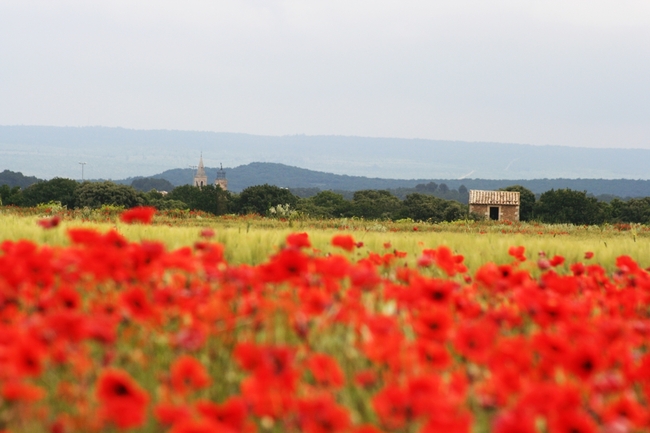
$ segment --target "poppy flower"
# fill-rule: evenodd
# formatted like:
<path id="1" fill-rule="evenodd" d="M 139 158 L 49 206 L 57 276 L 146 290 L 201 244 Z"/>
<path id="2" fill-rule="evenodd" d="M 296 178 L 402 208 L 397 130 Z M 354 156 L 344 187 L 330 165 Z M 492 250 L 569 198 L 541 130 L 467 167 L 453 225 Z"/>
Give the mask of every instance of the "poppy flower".
<path id="1" fill-rule="evenodd" d="M 210 384 L 211 379 L 204 367 L 201 363 L 194 358 L 188 355 L 183 355 L 176 360 L 171 366 L 170 370 L 171 376 L 171 385 L 174 390 L 181 395 L 184 395 L 191 390 L 204 388 Z"/>
<path id="2" fill-rule="evenodd" d="M 508 254 L 513 257 L 517 260 L 521 262 L 522 262 L 526 261 L 525 252 L 525 247 L 523 246 L 511 246 L 508 251 Z"/>
<path id="3" fill-rule="evenodd" d="M 201 230 L 200 235 L 202 237 L 207 239 L 211 238 L 215 236 L 215 231 L 211 228 L 205 228 Z"/>
<path id="4" fill-rule="evenodd" d="M 330 395 L 323 395 L 306 399 L 302 399 L 297 402 L 298 422 L 303 433 L 334 433 L 347 431 L 350 424 L 350 416 L 349 411 L 345 407 L 338 405 Z"/>
<path id="5" fill-rule="evenodd" d="M 314 354 L 308 359 L 307 364 L 308 367 L 318 384 L 327 387 L 340 388 L 344 382 L 344 377 L 343 372 L 336 360 L 332 357 L 325 354 Z"/>
<path id="6" fill-rule="evenodd" d="M 552 267 L 556 267 L 561 265 L 565 262 L 565 258 L 559 255 L 555 255 L 550 259 L 549 263 Z"/>
<path id="7" fill-rule="evenodd" d="M 463 323 L 456 329 L 456 336 L 453 341 L 455 349 L 462 355 L 475 362 L 484 362 L 489 355 L 494 340 L 497 334 L 496 326 L 490 322 L 483 320 Z"/>
<path id="8" fill-rule="evenodd" d="M 421 338 L 427 339 L 440 342 L 444 342 L 448 336 L 453 324 L 453 319 L 448 309 L 443 307 L 430 307 L 430 308 L 420 312 L 413 321 L 413 328 L 417 335 Z"/>
<path id="9" fill-rule="evenodd" d="M 60 224 L 61 220 L 60 216 L 56 215 L 55 216 L 38 220 L 37 223 L 40 226 L 45 229 L 51 229 L 56 227 Z"/>
<path id="10" fill-rule="evenodd" d="M 331 243 L 332 245 L 343 249 L 349 252 L 353 251 L 355 247 L 355 241 L 351 235 L 336 235 L 332 238 Z"/>
<path id="11" fill-rule="evenodd" d="M 581 342 L 574 349 L 568 360 L 568 367 L 570 371 L 583 380 L 587 380 L 598 371 L 602 363 L 602 350 L 596 343 Z"/>
<path id="12" fill-rule="evenodd" d="M 204 400 L 196 402 L 196 408 L 199 413 L 209 419 L 210 419 L 230 428 L 236 432 L 244 432 L 247 421 L 248 411 L 246 401 L 241 397 L 234 396 L 219 404 Z"/>
<path id="13" fill-rule="evenodd" d="M 236 431 L 221 424 L 208 419 L 188 419 L 177 424 L 176 423 L 169 433 L 236 433 Z"/>
<path id="14" fill-rule="evenodd" d="M 9 358 L 12 362 L 16 373 L 20 376 L 26 376 L 37 377 L 43 372 L 43 364 L 46 352 L 36 341 L 30 341 L 33 339 L 21 340 L 17 345 L 16 345 Z"/>
<path id="15" fill-rule="evenodd" d="M 165 426 L 170 426 L 191 418 L 192 414 L 190 409 L 191 408 L 185 405 L 176 405 L 168 403 L 159 403 L 154 408 L 154 416 L 159 423 Z"/>
<path id="16" fill-rule="evenodd" d="M 96 396 L 101 405 L 101 412 L 105 420 L 115 423 L 120 428 L 141 427 L 145 421 L 146 410 L 149 399 L 147 392 L 140 387 L 129 374 L 122 370 L 118 369 L 107 369 L 102 372 L 97 381 Z"/>
<path id="17" fill-rule="evenodd" d="M 407 390 L 395 385 L 388 385 L 376 394 L 372 399 L 371 403 L 382 425 L 391 430 L 397 430 L 402 428 L 406 425 L 414 420 L 415 416 Z"/>
<path id="18" fill-rule="evenodd" d="M 598 427 L 594 420 L 587 414 L 580 410 L 566 410 L 561 412 L 555 416 L 550 424 L 549 433 L 595 433 L 599 431 Z"/>
<path id="19" fill-rule="evenodd" d="M 45 390 L 37 386 L 12 380 L 3 384 L 0 389 L 0 394 L 4 400 L 9 401 L 36 402 L 45 396 Z"/>
<path id="20" fill-rule="evenodd" d="M 133 318 L 140 320 L 146 320 L 152 317 L 153 313 L 153 308 L 148 299 L 146 292 L 140 287 L 133 287 L 123 292 L 120 297 L 121 302 L 124 307 Z"/>
<path id="21" fill-rule="evenodd" d="M 307 233 L 303 232 L 304 233 L 292 233 L 287 236 L 286 241 L 287 246 L 294 248 L 308 248 L 312 246 Z"/>
<path id="22" fill-rule="evenodd" d="M 156 212 L 156 208 L 147 206 L 139 206 L 130 209 L 124 212 L 120 216 L 120 220 L 125 223 L 130 224 L 135 222 L 139 222 L 145 224 L 150 224 Z"/>

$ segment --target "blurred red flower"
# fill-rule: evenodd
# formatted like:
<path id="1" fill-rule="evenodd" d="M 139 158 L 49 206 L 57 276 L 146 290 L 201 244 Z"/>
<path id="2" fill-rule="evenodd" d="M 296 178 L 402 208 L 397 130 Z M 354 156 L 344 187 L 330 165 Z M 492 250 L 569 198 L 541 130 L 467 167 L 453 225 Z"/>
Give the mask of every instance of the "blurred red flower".
<path id="1" fill-rule="evenodd" d="M 351 235 L 336 235 L 332 238 L 331 245 L 339 247 L 350 252 L 354 250 L 355 246 L 355 241 Z"/>
<path id="2" fill-rule="evenodd" d="M 138 206 L 130 209 L 124 212 L 120 216 L 120 220 L 128 224 L 131 224 L 135 222 L 140 222 L 144 224 L 150 224 L 156 212 L 156 208 L 147 206 Z"/>
<path id="3" fill-rule="evenodd" d="M 120 428 L 125 428 L 138 427 L 144 424 L 149 397 L 146 391 L 142 389 L 128 373 L 120 369 L 107 369 L 102 372 L 99 377 L 97 382 L 96 395 L 101 405 L 101 412 L 105 421 L 113 422 Z"/>
<path id="4" fill-rule="evenodd" d="M 61 220 L 61 218 L 57 215 L 55 215 L 55 216 L 38 220 L 37 223 L 38 225 L 45 229 L 51 229 L 56 227 L 60 224 Z"/>
<path id="5" fill-rule="evenodd" d="M 192 390 L 204 388 L 210 384 L 211 379 L 203 365 L 194 358 L 188 355 L 183 355 L 176 360 L 171 366 L 171 384 L 173 389 L 182 396 Z"/>
<path id="6" fill-rule="evenodd" d="M 295 248 L 308 248 L 312 246 L 307 233 L 303 232 L 304 233 L 292 233 L 287 236 L 286 241 L 287 246 Z"/>

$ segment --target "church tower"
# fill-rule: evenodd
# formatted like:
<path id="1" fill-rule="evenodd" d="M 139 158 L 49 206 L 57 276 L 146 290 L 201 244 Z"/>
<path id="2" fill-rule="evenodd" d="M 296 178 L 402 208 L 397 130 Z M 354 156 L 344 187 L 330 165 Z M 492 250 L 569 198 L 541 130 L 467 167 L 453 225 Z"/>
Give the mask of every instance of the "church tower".
<path id="1" fill-rule="evenodd" d="M 202 187 L 207 185 L 207 176 L 205 172 L 204 164 L 202 158 L 202 153 L 201 155 L 199 165 L 197 169 L 197 171 L 194 177 L 194 186 Z"/>
<path id="2" fill-rule="evenodd" d="M 222 190 L 227 191 L 228 183 L 225 173 L 221 164 L 220 168 L 217 173 L 217 176 L 214 184 L 220 186 Z"/>

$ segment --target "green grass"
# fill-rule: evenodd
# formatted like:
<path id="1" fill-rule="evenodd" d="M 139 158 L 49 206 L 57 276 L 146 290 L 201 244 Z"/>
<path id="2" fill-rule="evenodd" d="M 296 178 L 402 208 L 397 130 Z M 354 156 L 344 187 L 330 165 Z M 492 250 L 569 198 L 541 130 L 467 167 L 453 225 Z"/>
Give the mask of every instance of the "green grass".
<path id="1" fill-rule="evenodd" d="M 227 260 L 232 263 L 260 264 L 283 243 L 287 234 L 298 231 L 308 231 L 314 248 L 326 252 L 337 251 L 329 244 L 333 234 L 350 232 L 363 246 L 351 254 L 359 259 L 371 251 L 381 253 L 397 250 L 409 253 L 407 260 L 412 265 L 423 249 L 446 245 L 457 253 L 464 255 L 467 266 L 472 270 L 489 261 L 500 263 L 511 262 L 507 249 L 513 245 L 525 245 L 528 258 L 536 261 L 539 251 L 544 251 L 549 258 L 556 254 L 564 256 L 568 263 L 582 261 L 585 251 L 594 251 L 594 259 L 609 270 L 613 270 L 616 257 L 629 254 L 644 267 L 650 267 L 650 229 L 645 226 L 602 226 L 579 227 L 568 225 L 508 224 L 460 222 L 437 224 L 415 223 L 411 221 L 396 222 L 366 221 L 356 219 L 283 221 L 257 217 L 211 217 L 199 214 L 184 218 L 174 218 L 163 215 L 157 217 L 154 225 L 128 225 L 120 222 L 116 214 L 108 215 L 97 212 L 80 217 L 73 213 L 64 214 L 63 221 L 56 229 L 44 230 L 36 222 L 45 215 L 19 213 L 12 209 L 0 208 L 0 240 L 13 240 L 26 239 L 39 243 L 54 245 L 68 245 L 66 229 L 70 227 L 95 227 L 102 231 L 114 228 L 131 241 L 149 240 L 162 242 L 170 249 L 191 246 L 200 239 L 201 228 L 212 227 L 216 234 L 214 240 L 225 245 Z M 383 246 L 390 242 L 389 249 Z"/>

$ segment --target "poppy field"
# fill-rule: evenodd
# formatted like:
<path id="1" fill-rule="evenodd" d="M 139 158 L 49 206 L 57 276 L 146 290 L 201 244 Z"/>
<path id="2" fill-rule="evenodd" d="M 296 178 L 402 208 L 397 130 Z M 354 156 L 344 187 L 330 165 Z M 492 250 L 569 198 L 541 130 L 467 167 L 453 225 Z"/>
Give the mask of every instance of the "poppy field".
<path id="1" fill-rule="evenodd" d="M 410 223 L 373 230 L 348 221 L 324 228 L 316 222 L 221 221 L 218 225 L 195 219 L 177 225 L 191 234 L 179 246 L 164 237 L 186 232 L 166 231 L 171 222 L 147 208 L 134 208 L 100 224 L 58 217 L 0 215 L 7 224 L 0 242 L 0 432 L 261 432 L 369 432 L 628 433 L 649 431 L 650 367 L 650 278 L 644 226 L 609 234 L 593 227 L 577 234 L 575 228 L 519 226 L 534 233 L 512 233 L 509 226 L 449 227 L 449 231 Z M 249 249 L 257 243 L 263 251 L 258 256 L 233 256 L 229 249 Z M 274 238 L 273 248 L 265 248 L 264 231 Z"/>

